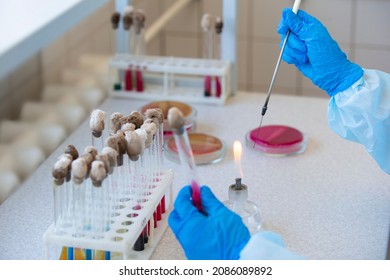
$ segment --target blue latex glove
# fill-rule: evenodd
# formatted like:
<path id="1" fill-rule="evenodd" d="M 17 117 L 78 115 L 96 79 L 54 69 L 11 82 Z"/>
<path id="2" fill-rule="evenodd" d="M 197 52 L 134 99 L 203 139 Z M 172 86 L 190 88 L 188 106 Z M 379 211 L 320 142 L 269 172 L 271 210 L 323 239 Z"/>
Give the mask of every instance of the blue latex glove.
<path id="1" fill-rule="evenodd" d="M 192 203 L 191 198 L 191 188 L 187 185 L 179 193 L 174 203 L 174 209 L 171 213 L 168 220 L 170 226 L 185 252 L 187 259 L 213 259 L 217 260 L 234 259 L 238 259 L 240 252 L 250 238 L 250 233 L 239 216 L 228 209 L 215 197 L 209 187 L 205 186 L 201 187 L 201 195 L 202 205 L 208 216 L 201 214 Z"/>
<path id="2" fill-rule="evenodd" d="M 298 69 L 316 85 L 327 92 L 331 96 L 347 89 L 355 83 L 363 74 L 363 70 L 360 66 L 349 61 L 336 42 L 332 38 L 320 21 L 301 10 L 295 15 L 292 10 L 287 8 L 283 10 L 282 18 L 278 27 L 278 33 L 281 35 L 282 43 L 289 29 L 291 31 L 282 57 L 284 61 L 290 64 L 294 64 Z"/>

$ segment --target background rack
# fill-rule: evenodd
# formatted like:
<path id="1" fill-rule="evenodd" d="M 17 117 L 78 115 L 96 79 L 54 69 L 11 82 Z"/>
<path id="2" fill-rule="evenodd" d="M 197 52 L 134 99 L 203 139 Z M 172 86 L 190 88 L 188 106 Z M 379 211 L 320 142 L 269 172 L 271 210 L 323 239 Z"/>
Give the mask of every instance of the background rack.
<path id="1" fill-rule="evenodd" d="M 172 57 L 154 56 L 138 56 L 123 54 L 116 54 L 109 62 L 111 77 L 114 86 L 115 83 L 122 83 L 121 90 L 113 90 L 110 94 L 114 97 L 154 100 L 165 100 L 170 99 L 179 100 L 185 102 L 194 102 L 220 105 L 224 104 L 231 91 L 231 63 L 226 61 L 202 59 Z M 137 67 L 143 72 L 144 85 L 144 89 L 141 93 L 134 90 L 129 91 L 125 91 L 123 81 L 119 76 L 126 70 L 131 69 L 134 73 Z M 204 76 L 219 77 L 221 85 L 221 95 L 218 97 L 214 96 L 204 97 Z M 212 83 L 212 88 L 215 89 L 215 81 L 213 78 Z"/>

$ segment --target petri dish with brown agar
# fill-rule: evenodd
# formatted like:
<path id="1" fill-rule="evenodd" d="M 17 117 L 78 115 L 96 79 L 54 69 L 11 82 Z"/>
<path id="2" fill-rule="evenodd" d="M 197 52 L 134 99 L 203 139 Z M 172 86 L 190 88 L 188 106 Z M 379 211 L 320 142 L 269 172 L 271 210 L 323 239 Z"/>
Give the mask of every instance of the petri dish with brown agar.
<path id="1" fill-rule="evenodd" d="M 197 165 L 201 165 L 213 163 L 216 163 L 222 160 L 226 152 L 226 148 L 223 142 L 219 139 L 213 136 L 201 133 L 189 133 L 188 135 L 195 162 Z M 174 137 L 171 137 L 165 141 L 165 147 L 164 151 L 167 158 L 175 162 L 179 163 L 180 159 Z"/>
<path id="2" fill-rule="evenodd" d="M 157 108 L 161 109 L 164 117 L 163 128 L 164 138 L 167 138 L 173 135 L 173 133 L 168 122 L 167 117 L 169 109 L 173 107 L 176 107 L 182 112 L 185 119 L 185 127 L 188 132 L 194 131 L 196 127 L 196 123 L 195 118 L 197 113 L 195 108 L 185 103 L 176 101 L 166 100 L 161 101 L 157 101 L 149 103 L 140 108 L 139 112 L 143 114 L 148 109 L 152 109 Z"/>
<path id="3" fill-rule="evenodd" d="M 266 155 L 279 157 L 293 155 L 302 153 L 306 148 L 307 142 L 307 138 L 305 134 L 295 128 L 283 125 L 270 125 L 264 126 L 252 130 L 246 134 L 246 140 L 247 146 Z"/>

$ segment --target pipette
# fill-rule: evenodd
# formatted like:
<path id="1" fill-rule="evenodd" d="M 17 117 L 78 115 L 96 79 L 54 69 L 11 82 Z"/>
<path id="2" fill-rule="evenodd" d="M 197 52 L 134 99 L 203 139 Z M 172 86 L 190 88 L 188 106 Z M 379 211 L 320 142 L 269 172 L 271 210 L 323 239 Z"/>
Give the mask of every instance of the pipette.
<path id="1" fill-rule="evenodd" d="M 268 108 L 268 105 L 271 94 L 276 78 L 280 65 L 280 64 L 284 51 L 290 32 L 291 31 L 288 31 L 282 45 L 278 59 L 274 71 L 268 91 L 266 99 L 261 112 L 261 119 L 258 128 L 260 128 L 262 124 L 263 120 L 263 118 Z M 297 14 L 301 1 L 302 0 L 295 0 L 292 10 L 295 14 Z M 255 146 L 257 142 L 254 142 L 253 146 Z M 258 129 L 258 134 L 260 130 L 261 129 Z"/>

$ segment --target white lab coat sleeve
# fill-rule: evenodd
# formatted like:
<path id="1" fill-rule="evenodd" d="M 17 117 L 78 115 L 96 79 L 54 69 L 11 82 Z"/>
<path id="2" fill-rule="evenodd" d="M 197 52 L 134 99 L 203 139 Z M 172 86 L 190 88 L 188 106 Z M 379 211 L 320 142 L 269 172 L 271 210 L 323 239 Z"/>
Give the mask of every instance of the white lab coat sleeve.
<path id="1" fill-rule="evenodd" d="M 375 70 L 364 69 L 364 76 L 348 89 L 331 97 L 328 107 L 328 123 L 330 128 L 339 135 L 344 138 L 364 145 L 369 154 L 373 157 L 383 171 L 390 174 L 390 74 Z"/>
<path id="2" fill-rule="evenodd" d="M 284 243 L 280 235 L 270 231 L 260 231 L 252 236 L 244 248 L 240 251 L 240 260 L 300 260 L 305 258 L 285 248 Z"/>

